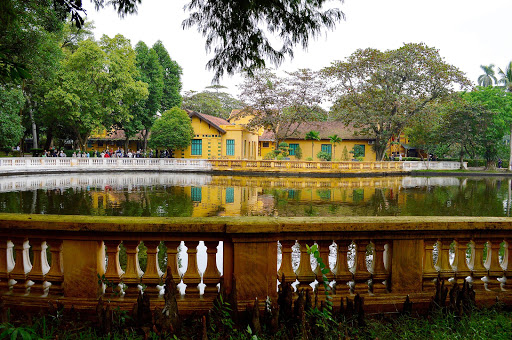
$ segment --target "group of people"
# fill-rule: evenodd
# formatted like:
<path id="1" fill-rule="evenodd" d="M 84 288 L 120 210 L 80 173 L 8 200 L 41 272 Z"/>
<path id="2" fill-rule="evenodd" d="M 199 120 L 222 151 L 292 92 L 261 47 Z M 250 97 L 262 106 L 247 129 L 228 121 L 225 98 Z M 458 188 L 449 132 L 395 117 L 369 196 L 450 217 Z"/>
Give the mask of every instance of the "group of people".
<path id="1" fill-rule="evenodd" d="M 51 151 L 44 150 L 44 151 L 41 156 L 42 157 L 67 157 L 63 150 L 58 150 L 54 149 L 56 150 L 49 150 Z"/>
<path id="2" fill-rule="evenodd" d="M 123 148 L 118 148 L 117 150 L 107 149 L 103 151 L 93 150 L 88 152 L 74 151 L 72 155 L 73 158 L 87 158 L 91 157 L 104 158 L 158 158 L 167 158 L 172 156 L 172 153 L 166 150 L 159 152 L 157 150 L 153 151 L 151 148 L 148 153 L 143 151 L 145 150 L 140 149 L 136 151 L 128 150 L 126 153 Z M 42 157 L 67 157 L 66 153 L 62 150 L 54 150 L 49 150 L 51 151 L 44 150 Z"/>

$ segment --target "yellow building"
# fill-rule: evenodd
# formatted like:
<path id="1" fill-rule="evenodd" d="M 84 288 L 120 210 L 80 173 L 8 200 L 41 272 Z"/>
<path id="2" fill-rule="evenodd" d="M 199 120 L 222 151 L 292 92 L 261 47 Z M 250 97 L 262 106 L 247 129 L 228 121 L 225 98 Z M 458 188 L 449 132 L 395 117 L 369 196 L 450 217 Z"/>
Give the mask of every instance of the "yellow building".
<path id="1" fill-rule="evenodd" d="M 194 133 L 191 145 L 187 149 L 175 151 L 174 156 L 178 158 L 226 159 L 257 159 L 258 151 L 258 134 L 250 131 L 242 125 L 236 125 L 231 123 L 224 119 L 217 117 L 193 111 L 186 110 L 190 116 Z"/>
<path id="2" fill-rule="evenodd" d="M 119 147 L 126 151 L 131 150 L 132 152 L 143 149 L 143 138 L 140 133 L 130 138 L 128 142 L 128 148 L 125 150 L 126 142 L 125 134 L 123 130 L 113 130 L 107 133 L 106 129 L 98 132 L 94 132 L 88 140 L 86 147 L 86 151 L 93 151 L 93 150 L 101 152 L 107 150 L 116 151 Z"/>
<path id="3" fill-rule="evenodd" d="M 375 140 L 368 137 L 355 135 L 355 130 L 338 121 L 325 121 L 323 122 L 310 122 L 301 124 L 297 127 L 291 128 L 295 132 L 283 141 L 289 145 L 290 160 L 296 159 L 296 149 L 300 148 L 302 155 L 301 159 L 304 160 L 311 158 L 316 161 L 320 159 L 317 156 L 320 150 L 330 154 L 333 161 L 348 161 L 354 158 L 353 150 L 360 154 L 364 161 L 376 161 L 376 154 L 372 147 Z M 260 154 L 263 159 L 267 153 L 275 149 L 276 145 L 276 139 L 273 133 L 269 131 L 265 131 L 259 138 L 260 150 Z M 315 131 L 319 133 L 320 140 L 306 140 L 305 137 L 309 131 Z M 342 143 L 331 144 L 330 136 L 336 135 L 342 139 Z"/>

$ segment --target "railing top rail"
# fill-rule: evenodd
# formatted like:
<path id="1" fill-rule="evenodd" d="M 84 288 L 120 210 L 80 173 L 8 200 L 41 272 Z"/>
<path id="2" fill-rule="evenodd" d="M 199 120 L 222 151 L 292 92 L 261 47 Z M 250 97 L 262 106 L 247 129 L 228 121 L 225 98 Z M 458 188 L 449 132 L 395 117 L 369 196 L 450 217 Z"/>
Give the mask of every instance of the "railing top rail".
<path id="1" fill-rule="evenodd" d="M 442 217 L 420 216 L 376 217 L 285 217 L 281 218 L 267 217 L 207 217 L 197 218 L 135 217 L 123 217 L 73 216 L 14 214 L 0 214 L 0 234 L 14 234 L 24 237 L 23 233 L 33 234 L 64 232 L 68 234 L 85 235 L 96 233 L 104 235 L 129 234 L 178 234 L 182 235 L 193 234 L 209 235 L 230 234 L 267 234 L 295 235 L 300 234 L 324 234 L 342 232 L 354 234 L 360 233 L 387 234 L 391 233 L 410 234 L 413 239 L 413 234 L 423 234 L 430 233 L 434 236 L 461 234 L 472 232 L 485 235 L 491 232 L 512 232 L 512 218 L 502 217 Z"/>

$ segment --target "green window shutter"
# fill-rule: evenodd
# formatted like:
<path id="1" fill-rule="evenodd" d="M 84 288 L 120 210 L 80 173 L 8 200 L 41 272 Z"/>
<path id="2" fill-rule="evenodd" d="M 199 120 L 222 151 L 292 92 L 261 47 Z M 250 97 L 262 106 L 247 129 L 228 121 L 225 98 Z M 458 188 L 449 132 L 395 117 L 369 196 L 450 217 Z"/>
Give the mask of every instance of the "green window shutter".
<path id="1" fill-rule="evenodd" d="M 226 203 L 234 203 L 234 187 L 227 187 L 226 190 Z"/>
<path id="2" fill-rule="evenodd" d="M 332 145 L 330 144 L 322 144 L 321 147 L 321 151 L 324 152 L 325 152 L 332 155 Z"/>
<path id="3" fill-rule="evenodd" d="M 191 187 L 191 200 L 194 202 L 201 202 L 202 198 L 202 194 L 201 187 Z"/>
<path id="4" fill-rule="evenodd" d="M 294 156 L 295 156 L 295 152 L 296 150 L 299 146 L 299 144 L 289 144 L 289 155 Z"/>
<path id="5" fill-rule="evenodd" d="M 235 154 L 235 140 L 233 139 L 230 139 L 226 140 L 226 155 L 229 156 L 234 156 Z"/>
<path id="6" fill-rule="evenodd" d="M 202 155 L 202 139 L 194 139 L 192 140 L 191 151 L 191 155 Z"/>

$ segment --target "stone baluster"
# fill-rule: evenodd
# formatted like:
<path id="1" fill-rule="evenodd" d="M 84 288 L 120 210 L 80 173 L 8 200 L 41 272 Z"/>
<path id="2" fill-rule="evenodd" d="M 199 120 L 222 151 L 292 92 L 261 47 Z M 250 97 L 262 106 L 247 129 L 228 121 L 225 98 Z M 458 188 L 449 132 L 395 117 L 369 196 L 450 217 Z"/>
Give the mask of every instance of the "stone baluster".
<path id="1" fill-rule="evenodd" d="M 441 278 L 446 280 L 454 276 L 454 272 L 449 260 L 450 254 L 450 247 L 453 239 L 441 239 L 438 243 L 438 260 L 436 264 L 436 268 L 439 272 Z"/>
<path id="2" fill-rule="evenodd" d="M 355 286 L 354 288 L 356 293 L 363 294 L 369 291 L 368 281 L 371 277 L 371 274 L 368 270 L 366 262 L 366 258 L 367 248 L 369 241 L 365 240 L 358 240 L 356 243 L 356 259 L 354 276 Z"/>
<path id="3" fill-rule="evenodd" d="M 8 259 L 9 245 L 12 244 L 11 242 L 3 239 L 0 243 L 0 295 L 8 291 L 9 287 L 8 283 L 9 277 Z M 11 250 L 12 253 L 12 247 Z"/>
<path id="4" fill-rule="evenodd" d="M 47 257 L 46 252 L 47 247 L 46 242 L 41 239 L 31 239 L 31 243 L 33 254 L 33 260 L 32 269 L 28 275 L 28 279 L 35 283 L 30 287 L 30 292 L 32 295 L 39 296 L 45 295 L 45 290 L 47 287 L 45 280 L 45 276 L 49 269 L 49 265 L 47 261 Z"/>
<path id="5" fill-rule="evenodd" d="M 63 283 L 64 279 L 63 260 L 62 248 L 63 240 L 48 240 L 47 243 L 50 247 L 51 261 L 51 265 L 49 271 L 46 273 L 45 278 L 51 284 L 48 295 L 55 296 L 63 296 Z"/>
<path id="6" fill-rule="evenodd" d="M 373 260 L 371 269 L 372 279 L 372 291 L 374 294 L 386 292 L 388 291 L 389 283 L 389 272 L 386 268 L 385 263 L 386 262 L 385 255 L 385 246 L 388 241 L 382 240 L 377 240 L 373 242 Z M 386 251 L 386 257 L 388 255 Z"/>
<path id="7" fill-rule="evenodd" d="M 187 285 L 185 293 L 187 296 L 188 294 L 187 298 L 193 297 L 194 298 L 200 298 L 200 291 L 198 286 L 201 282 L 201 278 L 197 264 L 197 247 L 200 241 L 187 241 L 186 244 L 187 247 L 188 261 L 187 269 L 183 276 L 183 282 Z"/>
<path id="8" fill-rule="evenodd" d="M 221 274 L 217 267 L 216 258 L 217 251 L 218 241 L 205 241 L 205 245 L 207 248 L 207 266 L 203 274 L 203 282 L 206 286 L 204 290 L 204 296 L 214 298 L 218 294 L 217 284 L 219 283 Z"/>
<path id="9" fill-rule="evenodd" d="M 29 252 L 30 246 L 28 240 L 20 238 L 16 238 L 12 240 L 14 246 L 14 250 L 16 255 L 16 259 L 15 264 L 13 270 L 9 273 L 9 278 L 16 281 L 13 287 L 13 293 L 22 294 L 26 294 L 30 283 L 27 279 L 28 279 L 28 274 L 32 269 L 32 265 L 30 261 Z"/>
<path id="10" fill-rule="evenodd" d="M 348 288 L 347 283 L 353 280 L 353 273 L 349 270 L 348 261 L 348 251 L 349 247 L 352 242 L 351 240 L 340 240 L 336 242 L 337 244 L 337 251 L 336 264 L 334 269 L 335 277 L 335 288 L 336 294 L 348 293 L 349 289 Z"/>
<path id="11" fill-rule="evenodd" d="M 455 246 L 455 256 L 454 260 L 453 265 L 455 272 L 455 278 L 457 283 L 462 286 L 467 277 L 471 275 L 471 272 L 468 266 L 467 257 L 466 258 L 467 246 L 470 240 L 466 239 L 457 239 Z"/>
<path id="12" fill-rule="evenodd" d="M 179 272 L 178 253 L 178 247 L 181 243 L 181 241 L 164 241 L 167 248 L 167 265 L 170 269 L 175 283 L 177 286 L 181 280 L 181 276 Z M 165 276 L 167 272 L 167 268 L 164 272 Z"/>
<path id="13" fill-rule="evenodd" d="M 147 248 L 147 262 L 146 271 L 144 274 L 142 281 L 146 286 L 143 294 L 148 294 L 151 298 L 155 298 L 159 296 L 160 290 L 156 287 L 162 283 L 162 279 L 163 273 L 160 268 L 158 262 L 158 247 L 161 241 L 144 241 L 144 244 Z"/>
<path id="14" fill-rule="evenodd" d="M 141 241 L 137 240 L 135 241 L 124 241 L 123 243 L 126 249 L 127 260 L 126 265 L 126 270 L 124 274 L 122 279 L 123 283 L 127 286 L 125 293 L 125 297 L 137 297 L 139 293 L 139 287 L 141 282 L 141 278 L 144 273 L 142 271 L 139 264 L 138 254 L 139 250 L 138 247 Z"/>
<path id="15" fill-rule="evenodd" d="M 484 290 L 484 281 L 482 281 L 482 278 L 486 277 L 488 271 L 484 264 L 483 257 L 483 250 L 486 245 L 486 241 L 482 239 L 474 239 L 471 246 L 472 256 L 472 262 L 471 260 L 472 268 L 472 285 L 475 290 Z"/>
<path id="16" fill-rule="evenodd" d="M 334 279 L 334 276 L 330 269 L 329 264 L 329 255 L 330 251 L 329 247 L 334 242 L 331 240 L 320 240 L 322 241 L 317 241 L 319 253 L 322 260 L 325 265 L 325 269 L 329 272 L 324 275 L 327 277 L 327 284 Z M 323 295 L 325 293 L 325 289 L 323 283 L 323 275 L 320 266 L 317 262 L 317 265 L 314 272 L 315 272 L 316 278 L 318 282 L 318 286 L 317 287 L 318 293 Z"/>
<path id="17" fill-rule="evenodd" d="M 108 258 L 108 263 L 106 271 L 104 275 L 110 287 L 106 288 L 112 293 L 117 294 L 120 290 L 119 285 L 124 274 L 124 272 L 121 268 L 119 258 L 120 245 L 121 241 L 119 240 L 105 240 L 104 243 L 106 247 L 106 251 Z"/>
<path id="18" fill-rule="evenodd" d="M 501 290 L 501 283 L 496 279 L 503 277 L 504 271 L 500 263 L 499 258 L 499 253 L 501 246 L 502 240 L 498 239 L 493 239 L 490 243 L 490 253 L 488 247 L 488 258 L 490 255 L 490 259 L 486 261 L 489 265 L 488 275 L 489 281 L 486 288 L 496 290 Z"/>
<path id="19" fill-rule="evenodd" d="M 306 288 L 310 288 L 310 284 L 315 281 L 315 274 L 312 270 L 311 265 L 311 258 L 307 251 L 306 244 L 314 245 L 312 241 L 304 240 L 299 240 L 300 248 L 300 261 L 299 266 L 297 269 L 297 279 L 299 282 L 298 287 L 299 289 Z"/>
<path id="20" fill-rule="evenodd" d="M 424 247 L 423 270 L 423 290 L 425 291 L 434 290 L 435 286 L 434 280 L 438 277 L 438 272 L 436 268 L 436 263 L 435 265 L 433 256 L 434 252 L 434 247 L 437 241 L 438 240 L 426 239 Z"/>
<path id="21" fill-rule="evenodd" d="M 292 262 L 292 254 L 293 250 L 292 248 L 295 244 L 295 240 L 280 240 L 281 246 L 282 258 L 281 265 L 277 273 L 279 281 L 284 273 L 287 282 L 292 282 L 296 279 L 296 275 L 293 269 Z"/>

